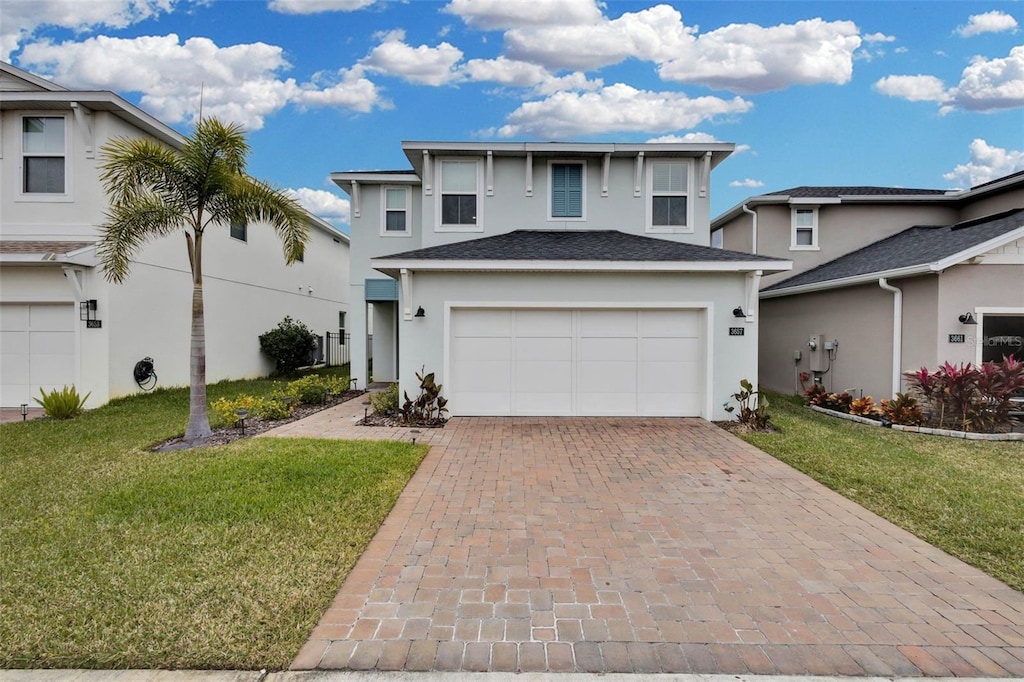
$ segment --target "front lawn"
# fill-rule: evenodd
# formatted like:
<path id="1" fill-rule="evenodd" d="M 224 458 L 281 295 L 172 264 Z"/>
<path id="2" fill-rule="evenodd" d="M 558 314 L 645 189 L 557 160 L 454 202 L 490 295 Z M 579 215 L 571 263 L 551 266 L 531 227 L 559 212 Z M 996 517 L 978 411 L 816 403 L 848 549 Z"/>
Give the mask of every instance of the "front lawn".
<path id="1" fill-rule="evenodd" d="M 740 437 L 834 490 L 949 553 L 1020 590 L 1024 590 L 1024 443 L 972 441 L 899 432 L 849 422 L 808 410 L 798 397 L 769 394 L 770 412 L 778 433 L 746 433 Z"/>
<path id="2" fill-rule="evenodd" d="M 178 389 L 120 400 L 68 422 L 41 420 L 0 426 L 0 614 L 0 668 L 47 667 L 76 668 L 192 668 L 283 669 L 290 663 L 428 449 L 400 443 L 254 438 L 219 447 L 163 453 L 148 452 L 148 446 L 182 433 L 187 415 L 187 391 Z M 211 385 L 209 398 L 269 392 L 271 381 L 248 381 Z"/>

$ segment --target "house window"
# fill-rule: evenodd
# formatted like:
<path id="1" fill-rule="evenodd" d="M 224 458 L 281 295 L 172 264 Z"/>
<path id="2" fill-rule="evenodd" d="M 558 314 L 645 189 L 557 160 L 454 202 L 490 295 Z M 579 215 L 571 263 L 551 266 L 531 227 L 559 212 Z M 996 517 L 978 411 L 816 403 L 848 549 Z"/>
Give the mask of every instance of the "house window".
<path id="1" fill-rule="evenodd" d="M 653 161 L 647 165 L 648 194 L 650 198 L 648 218 L 648 232 L 674 232 L 691 231 L 689 217 L 689 206 L 688 197 L 689 191 L 690 161 Z"/>
<path id="2" fill-rule="evenodd" d="M 25 116 L 22 120 L 22 142 L 23 194 L 66 194 L 66 121 L 64 117 Z"/>
<path id="3" fill-rule="evenodd" d="M 247 224 L 243 221 L 232 221 L 230 225 L 230 236 L 235 239 L 245 242 L 247 242 Z"/>
<path id="4" fill-rule="evenodd" d="M 441 180 L 440 223 L 441 227 L 469 228 L 479 225 L 479 200 L 478 196 L 479 178 L 479 162 L 475 160 L 466 161 L 460 160 L 442 160 L 440 164 Z"/>
<path id="5" fill-rule="evenodd" d="M 553 162 L 549 164 L 550 192 L 550 219 L 584 219 L 585 173 L 585 164 L 580 162 Z"/>
<path id="6" fill-rule="evenodd" d="M 338 328 L 339 334 L 339 341 L 340 345 L 345 346 L 346 326 L 346 313 L 343 311 L 339 311 L 339 324 Z"/>
<path id="7" fill-rule="evenodd" d="M 1018 361 L 1024 361 L 1024 315 L 1003 315 L 983 314 L 982 319 L 982 338 L 981 361 L 986 362 L 990 361 L 999 362 L 1006 356 L 1012 356 Z"/>
<path id="8" fill-rule="evenodd" d="M 792 227 L 791 250 L 818 250 L 818 210 L 815 206 L 811 208 L 794 208 L 792 214 Z"/>
<path id="9" fill-rule="evenodd" d="M 406 187 L 382 187 L 383 208 L 382 212 L 383 216 L 382 235 L 399 235 L 406 236 L 410 235 L 409 224 L 410 190 Z"/>

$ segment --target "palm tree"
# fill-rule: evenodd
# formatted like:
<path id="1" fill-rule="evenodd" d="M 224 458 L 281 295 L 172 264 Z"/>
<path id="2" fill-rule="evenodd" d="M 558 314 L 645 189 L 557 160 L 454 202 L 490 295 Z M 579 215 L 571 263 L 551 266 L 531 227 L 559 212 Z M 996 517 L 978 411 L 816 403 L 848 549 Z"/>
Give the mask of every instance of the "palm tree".
<path id="1" fill-rule="evenodd" d="M 211 433 L 206 406 L 206 354 L 203 293 L 203 236 L 208 226 L 228 227 L 233 221 L 269 223 L 282 241 L 286 263 L 290 264 L 301 257 L 308 238 L 307 214 L 289 196 L 245 174 L 245 166 L 249 148 L 241 128 L 210 118 L 200 120 L 193 134 L 176 150 L 152 139 L 114 139 L 102 148 L 101 178 L 110 203 L 97 251 L 106 280 L 122 284 L 129 276 L 133 257 L 145 242 L 180 231 L 184 233 L 192 275 L 192 301 L 190 371 L 190 411 L 184 440 L 194 444 L 203 442 Z"/>

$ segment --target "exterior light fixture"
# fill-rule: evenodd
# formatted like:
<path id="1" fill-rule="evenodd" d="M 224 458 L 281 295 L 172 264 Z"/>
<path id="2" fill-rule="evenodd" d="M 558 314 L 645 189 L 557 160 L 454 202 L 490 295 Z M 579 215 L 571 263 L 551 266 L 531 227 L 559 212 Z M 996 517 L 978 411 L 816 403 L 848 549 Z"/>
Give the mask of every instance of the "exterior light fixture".
<path id="1" fill-rule="evenodd" d="M 976 320 L 971 312 L 967 312 L 967 313 L 960 315 L 958 319 L 959 319 L 960 323 L 966 325 L 978 325 Z"/>
<path id="2" fill-rule="evenodd" d="M 419 318 L 425 318 L 425 311 L 423 307 L 419 306 L 414 316 L 414 317 Z"/>
<path id="3" fill-rule="evenodd" d="M 241 430 L 241 435 L 244 436 L 245 434 L 245 421 L 248 415 L 248 410 L 244 408 L 239 408 L 236 412 L 236 416 L 238 417 Z"/>
<path id="4" fill-rule="evenodd" d="M 734 317 L 739 318 L 745 317 L 746 316 L 742 308 L 743 307 L 738 306 L 732 310 Z"/>
<path id="5" fill-rule="evenodd" d="M 27 402 L 20 405 L 20 411 L 23 421 L 27 420 L 28 406 Z"/>
<path id="6" fill-rule="evenodd" d="M 101 328 L 102 324 L 97 318 L 97 309 L 98 307 L 96 299 L 81 300 L 79 304 L 80 314 L 80 320 L 86 322 L 86 328 Z"/>

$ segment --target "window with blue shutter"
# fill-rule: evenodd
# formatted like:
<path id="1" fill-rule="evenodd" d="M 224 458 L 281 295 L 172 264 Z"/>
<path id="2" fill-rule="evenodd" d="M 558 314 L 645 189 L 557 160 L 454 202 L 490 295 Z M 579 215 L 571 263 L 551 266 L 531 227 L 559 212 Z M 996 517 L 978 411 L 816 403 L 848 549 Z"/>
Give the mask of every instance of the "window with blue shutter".
<path id="1" fill-rule="evenodd" d="M 584 167 L 582 163 L 552 163 L 551 168 L 551 218 L 583 218 L 583 171 Z"/>

